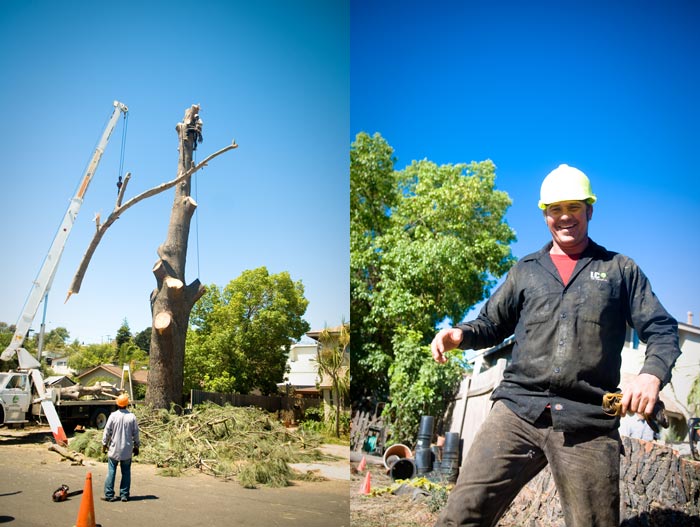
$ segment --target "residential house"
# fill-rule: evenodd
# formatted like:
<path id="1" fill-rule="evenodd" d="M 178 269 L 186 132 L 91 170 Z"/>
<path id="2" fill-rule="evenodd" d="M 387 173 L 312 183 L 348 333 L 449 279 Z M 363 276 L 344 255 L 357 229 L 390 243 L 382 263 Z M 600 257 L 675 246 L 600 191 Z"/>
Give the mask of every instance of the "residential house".
<path id="1" fill-rule="evenodd" d="M 71 376 L 76 374 L 76 371 L 68 367 L 68 356 L 59 356 L 54 358 L 47 357 L 47 362 L 49 366 L 53 371 L 56 375 Z"/>
<path id="2" fill-rule="evenodd" d="M 285 382 L 278 384 L 281 391 L 285 392 L 288 388 L 293 389 L 295 393 L 312 396 L 319 396 L 321 391 L 317 388 L 318 374 L 317 361 L 316 361 L 319 343 L 315 341 L 310 341 L 306 342 L 300 342 L 291 346 L 287 362 L 288 373 L 285 376 Z"/>
<path id="3" fill-rule="evenodd" d="M 332 389 L 332 380 L 328 375 L 324 375 L 318 379 L 317 385 L 325 404 L 331 405 L 333 400 Z M 343 365 L 339 373 L 342 376 L 347 375 L 350 367 L 350 352 L 349 347 L 345 351 L 343 359 Z M 319 337 L 324 330 L 313 330 L 306 333 L 306 336 L 316 341 L 318 347 L 320 345 Z M 339 336 L 342 325 L 338 325 L 338 326 L 327 328 L 331 335 Z"/>
<path id="4" fill-rule="evenodd" d="M 65 375 L 53 375 L 55 376 L 50 376 L 44 379 L 44 385 L 48 388 L 60 388 L 74 386 L 76 383 L 67 376 Z"/>
<path id="5" fill-rule="evenodd" d="M 110 364 L 103 364 L 84 371 L 76 376 L 80 384 L 84 386 L 90 386 L 99 381 L 108 382 L 115 385 L 120 389 L 122 386 L 122 377 L 124 381 L 123 387 L 128 387 L 128 377 L 122 367 L 117 366 Z M 138 386 L 147 386 L 148 380 L 148 370 L 139 369 L 131 372 L 131 381 L 134 388 Z"/>
<path id="6" fill-rule="evenodd" d="M 311 396 L 321 396 L 326 403 L 330 404 L 332 399 L 332 383 L 328 376 L 319 377 L 317 357 L 320 345 L 319 338 L 323 330 L 313 330 L 306 333 L 306 339 L 292 346 L 287 361 L 289 372 L 285 377 L 286 382 L 277 384 L 282 392 L 288 387 L 293 389 L 295 393 Z M 349 367 L 349 350 L 346 350 L 343 369 L 340 374 L 346 374 Z M 331 334 L 340 334 L 340 326 L 328 328 Z"/>

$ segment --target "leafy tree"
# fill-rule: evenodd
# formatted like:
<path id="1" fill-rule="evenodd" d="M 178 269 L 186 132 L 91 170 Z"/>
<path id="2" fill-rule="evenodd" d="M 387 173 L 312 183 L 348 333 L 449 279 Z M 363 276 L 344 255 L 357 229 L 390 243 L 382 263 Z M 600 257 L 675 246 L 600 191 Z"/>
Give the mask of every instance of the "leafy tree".
<path id="1" fill-rule="evenodd" d="M 692 385 L 687 398 L 688 408 L 690 411 L 691 416 L 696 416 L 700 415 L 700 375 L 694 379 Z"/>
<path id="2" fill-rule="evenodd" d="M 15 327 L 14 325 L 9 325 L 4 322 L 0 322 L 0 353 L 5 350 L 12 340 L 12 336 L 14 335 Z"/>
<path id="3" fill-rule="evenodd" d="M 294 282 L 286 271 L 271 276 L 264 266 L 254 270 L 247 270 L 222 289 L 215 285 L 209 286 L 207 292 L 194 307 L 191 314 L 191 325 L 186 341 L 185 364 L 185 389 L 197 388 L 213 391 L 247 393 L 256 388 L 267 394 L 277 392 L 276 383 L 281 382 L 285 373 L 286 361 L 290 346 L 309 329 L 308 323 L 301 318 L 309 303 L 303 295 L 304 289 L 300 281 Z"/>
<path id="4" fill-rule="evenodd" d="M 401 327 L 394 336 L 395 345 L 394 347 L 395 357 L 389 372 L 390 381 L 391 401 L 387 409 L 392 425 L 392 438 L 394 442 L 410 445 L 415 443 L 421 416 L 431 415 L 439 418 L 443 413 L 463 372 L 459 362 L 453 360 L 441 366 L 432 360 L 430 348 L 423 343 L 423 335 L 419 332 Z"/>
<path id="5" fill-rule="evenodd" d="M 114 355 L 111 362 L 115 364 L 120 364 L 124 363 L 131 347 L 135 347 L 129 325 L 127 319 L 125 318 L 116 333 Z"/>
<path id="6" fill-rule="evenodd" d="M 126 318 L 122 321 L 122 324 L 117 331 L 115 339 L 117 347 L 120 348 L 124 344 L 132 340 L 132 336 L 128 322 Z"/>
<path id="7" fill-rule="evenodd" d="M 318 337 L 320 345 L 317 352 L 317 358 L 318 370 L 321 377 L 326 376 L 330 379 L 332 387 L 332 403 L 335 407 L 335 431 L 336 437 L 340 438 L 340 416 L 343 396 L 349 392 L 350 374 L 347 356 L 350 341 L 349 324 L 342 323 L 337 333 L 325 328 Z"/>
<path id="8" fill-rule="evenodd" d="M 102 344 L 92 344 L 81 346 L 79 350 L 75 352 L 69 357 L 68 364 L 69 367 L 79 372 L 99 365 L 105 363 L 109 363 L 113 357 L 115 348 L 114 343 L 104 343 Z"/>
<path id="9" fill-rule="evenodd" d="M 150 345 L 151 339 L 152 327 L 149 326 L 142 331 L 137 333 L 134 337 L 134 343 L 142 350 L 148 354 L 150 353 Z"/>
<path id="10" fill-rule="evenodd" d="M 66 350 L 66 343 L 70 337 L 68 330 L 64 327 L 58 327 L 51 330 L 44 335 L 43 349 L 50 351 L 59 351 Z M 35 333 L 34 340 L 36 345 L 38 348 L 39 335 Z"/>
<path id="11" fill-rule="evenodd" d="M 415 348 L 416 342 L 428 344 L 434 335 L 436 325 L 447 318 L 456 321 L 462 320 L 472 306 L 485 298 L 496 279 L 504 274 L 514 263 L 509 244 L 515 239 L 514 233 L 504 221 L 504 214 L 511 202 L 507 194 L 495 189 L 495 166 L 491 161 L 439 166 L 427 160 L 415 161 L 401 171 L 394 171 L 393 150 L 379 134 L 359 133 L 351 148 L 351 300 L 353 349 L 352 380 L 352 400 L 356 402 L 367 394 L 384 398 L 390 395 L 390 387 L 399 385 L 388 377 L 406 371 L 396 360 L 397 351 Z M 409 377 L 409 385 L 417 380 Z M 420 370 L 410 369 L 413 375 Z"/>

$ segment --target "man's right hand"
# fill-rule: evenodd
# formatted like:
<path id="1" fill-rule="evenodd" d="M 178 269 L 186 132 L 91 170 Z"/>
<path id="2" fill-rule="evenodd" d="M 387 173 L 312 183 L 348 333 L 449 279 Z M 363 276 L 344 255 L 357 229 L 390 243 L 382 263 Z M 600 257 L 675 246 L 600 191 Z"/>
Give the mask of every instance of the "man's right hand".
<path id="1" fill-rule="evenodd" d="M 102 447 L 102 451 L 103 453 L 107 453 L 108 451 L 108 447 L 107 445 L 103 445 Z"/>
<path id="2" fill-rule="evenodd" d="M 445 353 L 458 347 L 463 338 L 463 330 L 456 328 L 451 328 L 447 329 L 444 329 L 438 332 L 431 343 L 431 350 L 433 359 L 439 363 L 445 363 L 447 360 Z"/>

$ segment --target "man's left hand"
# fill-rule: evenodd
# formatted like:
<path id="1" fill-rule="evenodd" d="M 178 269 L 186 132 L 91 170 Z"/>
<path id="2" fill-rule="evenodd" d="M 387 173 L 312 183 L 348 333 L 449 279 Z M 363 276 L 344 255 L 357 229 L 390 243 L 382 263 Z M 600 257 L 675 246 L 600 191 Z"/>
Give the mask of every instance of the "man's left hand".
<path id="1" fill-rule="evenodd" d="M 629 413 L 637 413 L 645 416 L 649 416 L 653 414 L 654 406 L 659 396 L 661 382 L 659 378 L 653 375 L 645 373 L 640 373 L 625 389 L 621 404 L 622 415 Z"/>

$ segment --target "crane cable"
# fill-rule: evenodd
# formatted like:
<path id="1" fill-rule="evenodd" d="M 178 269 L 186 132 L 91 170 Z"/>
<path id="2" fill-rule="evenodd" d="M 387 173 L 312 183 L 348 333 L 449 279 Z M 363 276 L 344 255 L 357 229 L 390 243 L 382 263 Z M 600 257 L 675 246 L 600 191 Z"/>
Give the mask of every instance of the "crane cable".
<path id="1" fill-rule="evenodd" d="M 199 236 L 198 207 L 199 203 L 198 194 L 198 183 L 197 172 L 194 175 L 195 201 L 197 204 L 197 208 L 195 208 L 195 240 L 196 250 L 197 272 L 197 278 L 200 279 L 200 253 Z M 193 152 L 193 157 L 194 167 L 197 163 L 196 159 L 197 155 L 196 148 Z"/>
<path id="2" fill-rule="evenodd" d="M 123 173 L 124 160 L 125 156 L 125 152 L 126 140 L 128 124 L 128 112 L 125 112 L 123 115 L 124 124 L 122 132 L 122 137 L 120 153 L 120 158 L 118 176 L 121 177 Z"/>

